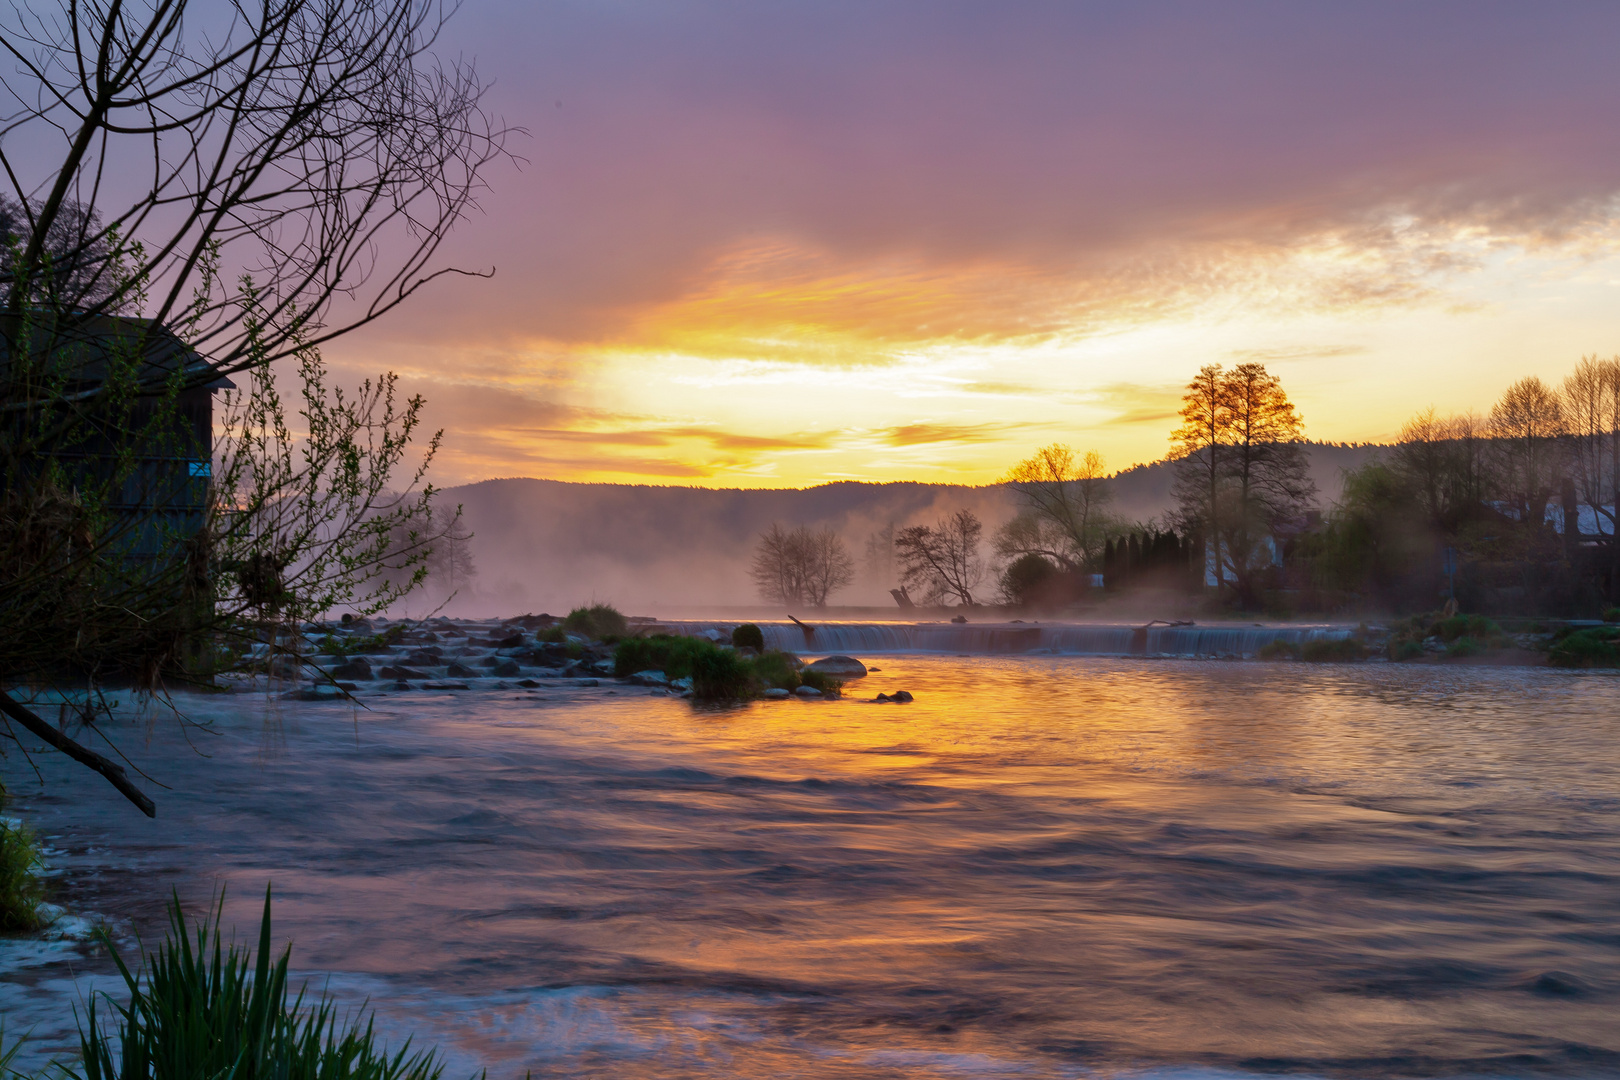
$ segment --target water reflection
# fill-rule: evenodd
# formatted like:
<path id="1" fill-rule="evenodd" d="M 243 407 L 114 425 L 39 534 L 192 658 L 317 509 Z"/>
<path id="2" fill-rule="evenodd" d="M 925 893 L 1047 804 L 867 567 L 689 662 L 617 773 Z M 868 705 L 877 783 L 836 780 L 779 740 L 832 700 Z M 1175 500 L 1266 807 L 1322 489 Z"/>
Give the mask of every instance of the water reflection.
<path id="1" fill-rule="evenodd" d="M 579 690 L 371 698 L 371 710 L 200 699 L 190 710 L 220 730 L 203 761 L 163 724 L 138 760 L 176 787 L 155 824 L 139 820 L 54 763 L 50 794 L 27 798 L 29 813 L 67 852 L 73 903 L 96 910 L 150 912 L 172 883 L 195 903 L 226 882 L 241 926 L 268 878 L 298 963 L 356 1001 L 369 996 L 393 1030 L 445 1042 L 461 1066 L 568 1076 L 1039 1076 L 1182 1067 L 1361 1075 L 1620 1070 L 1616 1031 L 1620 782 L 1614 756 L 1620 681 L 1544 671 L 889 656 L 840 703 L 787 701 L 703 712 L 673 699 Z M 11 1012 L 43 996 L 39 969 L 7 975 L 0 1001 Z M 904 707 L 862 700 L 901 688 L 918 698 Z"/>

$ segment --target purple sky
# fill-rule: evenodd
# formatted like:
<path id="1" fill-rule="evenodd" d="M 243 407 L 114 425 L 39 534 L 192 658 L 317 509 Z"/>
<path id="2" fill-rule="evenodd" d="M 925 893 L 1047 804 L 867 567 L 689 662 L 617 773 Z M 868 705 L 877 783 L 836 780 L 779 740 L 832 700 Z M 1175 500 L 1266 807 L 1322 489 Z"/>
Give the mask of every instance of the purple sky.
<path id="1" fill-rule="evenodd" d="M 356 364 L 408 347 L 410 368 L 429 381 L 485 380 L 547 408 L 623 412 L 597 354 L 622 347 L 675 348 L 663 327 L 679 322 L 684 353 L 709 359 L 753 356 L 747 343 L 803 335 L 808 347 L 788 361 L 812 365 L 864 363 L 860 349 L 813 347 L 818 334 L 916 350 L 940 342 L 997 342 L 1106 326 L 1123 312 L 1216 295 L 1265 296 L 1274 268 L 1325 237 L 1372 268 L 1314 287 L 1306 306 L 1333 310 L 1408 303 L 1481 259 L 1455 240 L 1470 229 L 1521 252 L 1589 248 L 1609 226 L 1620 181 L 1620 4 L 1439 3 L 1078 4 L 1074 3 L 522 3 L 469 0 L 445 40 L 497 81 L 489 106 L 529 134 L 512 146 L 529 164 L 492 173 L 482 209 L 447 246 L 458 263 L 498 268 L 494 282 L 454 282 L 341 352 Z M 730 298 L 703 308 L 703 343 L 694 344 L 684 303 L 719 290 Z M 710 332 L 728 322 L 747 329 L 735 342 Z M 446 349 L 442 371 L 427 356 Z"/>

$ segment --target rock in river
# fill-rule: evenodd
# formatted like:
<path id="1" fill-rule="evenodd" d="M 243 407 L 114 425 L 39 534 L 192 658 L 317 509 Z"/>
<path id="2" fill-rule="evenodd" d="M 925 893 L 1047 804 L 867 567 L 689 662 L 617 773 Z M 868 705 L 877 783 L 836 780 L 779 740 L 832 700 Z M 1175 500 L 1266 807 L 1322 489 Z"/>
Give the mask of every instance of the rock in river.
<path id="1" fill-rule="evenodd" d="M 806 669 L 840 679 L 865 677 L 867 669 L 861 661 L 846 655 L 830 655 L 806 665 Z"/>

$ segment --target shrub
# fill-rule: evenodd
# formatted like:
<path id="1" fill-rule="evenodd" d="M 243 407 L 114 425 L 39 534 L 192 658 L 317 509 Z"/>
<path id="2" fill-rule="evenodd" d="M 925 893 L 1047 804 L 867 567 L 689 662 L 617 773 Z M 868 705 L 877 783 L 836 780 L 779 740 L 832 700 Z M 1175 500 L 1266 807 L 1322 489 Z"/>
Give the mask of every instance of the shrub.
<path id="1" fill-rule="evenodd" d="M 1612 623 L 1620 622 L 1620 606 L 1607 608 L 1603 614 L 1603 621 Z"/>
<path id="2" fill-rule="evenodd" d="M 1477 639 L 1471 636 L 1463 636 L 1455 639 L 1447 648 L 1447 656 L 1452 657 L 1465 657 L 1478 655 L 1486 651 L 1486 646 Z"/>
<path id="3" fill-rule="evenodd" d="M 38 929 L 42 920 L 38 909 L 43 900 L 43 884 L 39 876 L 43 860 L 36 838 L 26 825 L 14 819 L 0 818 L 0 932 L 25 932 Z M 0 793 L 0 808 L 3 808 L 3 793 Z"/>
<path id="4" fill-rule="evenodd" d="M 624 617 L 617 609 L 605 604 L 595 604 L 589 607 L 574 608 L 563 620 L 563 629 L 592 638 L 621 637 L 628 632 L 628 624 Z"/>
<path id="5" fill-rule="evenodd" d="M 778 651 L 771 651 L 753 660 L 752 666 L 755 673 L 765 687 L 793 690 L 801 684 L 799 665 L 796 657 L 789 653 Z"/>
<path id="6" fill-rule="evenodd" d="M 1430 630 L 1444 641 L 1453 642 L 1465 637 L 1473 638 L 1482 650 L 1488 644 L 1494 647 L 1498 643 L 1506 643 L 1506 638 L 1499 624 L 1484 616 L 1476 615 L 1458 615 L 1437 621 Z"/>
<path id="7" fill-rule="evenodd" d="M 764 636 L 759 626 L 751 623 L 745 623 L 735 628 L 731 634 L 731 642 L 733 646 L 739 648 L 750 647 L 760 652 L 764 651 Z"/>
<path id="8" fill-rule="evenodd" d="M 1304 642 L 1300 647 L 1300 659 L 1310 662 L 1338 662 L 1357 661 L 1366 659 L 1368 652 L 1367 647 L 1361 642 L 1352 638 L 1333 640 L 1312 640 Z"/>
<path id="9" fill-rule="evenodd" d="M 1391 643 L 1390 658 L 1395 661 L 1406 661 L 1422 657 L 1425 651 L 1421 643 L 1415 640 L 1406 640 Z"/>
<path id="10" fill-rule="evenodd" d="M 256 959 L 246 950 L 221 945 L 218 906 L 195 927 L 195 943 L 188 935 L 178 899 L 170 904 L 170 937 L 148 957 L 139 976 L 131 972 L 107 935 L 102 935 L 129 993 L 128 1006 L 112 1005 L 115 1031 L 105 1031 L 98 1021 L 95 995 L 89 1001 L 88 1018 L 80 1033 L 84 1080 L 113 1080 L 126 1077 L 225 1077 L 290 1080 L 435 1080 L 443 1074 L 433 1052 L 410 1053 L 408 1044 L 390 1056 L 380 1044 L 368 1015 L 340 1021 L 336 1004 L 322 992 L 310 998 L 306 987 L 289 1000 L 288 974 L 290 946 L 272 963 L 270 945 L 270 898 L 267 890 Z"/>
<path id="11" fill-rule="evenodd" d="M 757 682 L 750 665 L 733 651 L 718 648 L 707 642 L 708 648 L 693 655 L 691 662 L 692 691 L 694 700 L 719 701 L 741 701 L 757 696 Z"/>
<path id="12" fill-rule="evenodd" d="M 1620 644 L 1615 641 L 1620 629 L 1606 626 L 1571 632 L 1556 642 L 1549 650 L 1549 665 L 1570 668 L 1593 667 L 1620 667 Z"/>
<path id="13" fill-rule="evenodd" d="M 1258 656 L 1263 660 L 1298 659 L 1300 655 L 1300 648 L 1297 644 L 1279 640 L 1268 643 L 1260 648 Z"/>
<path id="14" fill-rule="evenodd" d="M 537 642 L 557 644 L 564 644 L 567 639 L 567 633 L 560 624 L 555 624 L 536 632 L 535 638 Z"/>
<path id="15" fill-rule="evenodd" d="M 797 673 L 802 685 L 809 686 L 822 692 L 826 697 L 835 698 L 841 697 L 843 682 L 822 672 L 806 669 Z"/>
<path id="16" fill-rule="evenodd" d="M 697 656 L 728 651 L 704 639 L 674 635 L 657 635 L 646 638 L 627 638 L 617 644 L 614 657 L 614 675 L 622 678 L 644 670 L 661 670 L 672 680 L 693 674 L 693 666 Z"/>

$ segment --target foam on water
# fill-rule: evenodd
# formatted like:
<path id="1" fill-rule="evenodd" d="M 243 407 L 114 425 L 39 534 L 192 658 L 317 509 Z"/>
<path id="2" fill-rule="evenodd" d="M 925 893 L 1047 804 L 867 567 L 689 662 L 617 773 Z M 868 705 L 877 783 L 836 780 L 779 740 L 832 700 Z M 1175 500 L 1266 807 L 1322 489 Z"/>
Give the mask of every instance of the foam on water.
<path id="1" fill-rule="evenodd" d="M 963 655 L 1056 654 L 1090 656 L 1146 655 L 1184 657 L 1219 656 L 1254 657 L 1268 644 L 1347 639 L 1353 631 L 1346 627 L 1151 626 L 1067 624 L 1040 625 L 922 623 L 818 623 L 810 633 L 792 622 L 759 624 L 768 649 L 855 654 L 881 652 L 939 652 Z M 657 624 L 662 631 L 690 636 L 727 636 L 735 623 L 669 622 Z"/>

